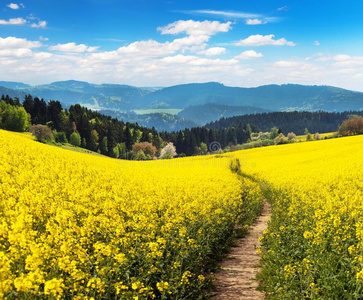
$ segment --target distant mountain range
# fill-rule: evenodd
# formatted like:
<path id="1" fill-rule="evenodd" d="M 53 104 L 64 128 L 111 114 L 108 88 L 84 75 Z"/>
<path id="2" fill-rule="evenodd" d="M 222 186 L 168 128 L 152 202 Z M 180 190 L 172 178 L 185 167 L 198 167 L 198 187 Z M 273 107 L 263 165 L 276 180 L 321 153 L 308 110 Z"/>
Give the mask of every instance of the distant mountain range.
<path id="1" fill-rule="evenodd" d="M 278 85 L 269 85 L 253 88 L 228 87 L 222 84 L 213 82 L 207 83 L 194 83 L 161 88 L 136 87 L 127 85 L 111 84 L 94 84 L 78 81 L 70 80 L 35 86 L 19 82 L 12 82 L 0 81 L 0 94 L 7 94 L 12 97 L 24 98 L 25 94 L 30 94 L 48 100 L 59 100 L 63 105 L 67 106 L 78 103 L 89 108 L 118 117 L 130 122 L 137 122 L 142 125 L 155 128 L 159 130 L 179 130 L 185 127 L 199 126 L 223 118 L 254 113 L 260 113 L 272 111 L 313 111 L 322 110 L 332 112 L 363 109 L 363 93 L 343 89 L 330 86 L 308 86 L 292 84 Z M 134 113 L 141 109 L 145 112 L 141 115 Z M 180 112 L 173 114 L 168 113 L 175 110 Z"/>

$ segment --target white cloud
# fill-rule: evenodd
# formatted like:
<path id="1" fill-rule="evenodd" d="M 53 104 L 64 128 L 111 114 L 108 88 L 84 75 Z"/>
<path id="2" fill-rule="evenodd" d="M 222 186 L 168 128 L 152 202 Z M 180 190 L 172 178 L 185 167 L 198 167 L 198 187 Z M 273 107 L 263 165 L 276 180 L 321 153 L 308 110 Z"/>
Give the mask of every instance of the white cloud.
<path id="1" fill-rule="evenodd" d="M 32 52 L 30 49 L 26 48 L 19 48 L 17 49 L 0 49 L 0 57 L 19 57 L 17 58 L 24 57 L 28 57 L 32 56 Z"/>
<path id="2" fill-rule="evenodd" d="M 119 55 L 121 54 L 135 57 L 139 55 L 139 58 L 148 57 L 157 57 L 171 54 L 177 51 L 181 46 L 174 45 L 170 42 L 160 43 L 156 41 L 153 40 L 141 41 L 134 42 L 126 46 L 121 47 L 114 52 Z M 184 43 L 179 43 L 182 44 Z"/>
<path id="3" fill-rule="evenodd" d="M 258 18 L 262 16 L 260 14 L 256 14 L 241 12 L 226 11 L 210 10 L 194 10 L 189 12 L 189 13 L 193 13 L 209 15 L 224 17 L 235 18 L 240 18 L 244 19 L 251 18 Z"/>
<path id="4" fill-rule="evenodd" d="M 174 64 L 185 64 L 197 66 L 210 66 L 223 65 L 221 66 L 232 65 L 238 63 L 238 61 L 234 59 L 229 60 L 213 59 L 201 58 L 197 56 L 187 56 L 179 54 L 175 56 L 173 56 L 165 57 L 160 60 L 161 63 Z"/>
<path id="5" fill-rule="evenodd" d="M 4 20 L 0 20 L 0 25 L 23 25 L 27 23 L 28 22 L 24 19 L 22 18 L 13 18 L 11 19 L 7 20 L 9 21 Z"/>
<path id="6" fill-rule="evenodd" d="M 18 4 L 12 3 L 8 4 L 7 7 L 10 7 L 8 8 L 12 9 L 16 10 L 20 8 Z"/>
<path id="7" fill-rule="evenodd" d="M 300 65 L 300 63 L 295 61 L 279 61 L 274 63 L 274 66 L 278 67 L 287 68 L 296 67 Z"/>
<path id="8" fill-rule="evenodd" d="M 314 41 L 314 45 L 316 46 L 320 46 L 320 42 L 318 41 Z"/>
<path id="9" fill-rule="evenodd" d="M 333 58 L 332 58 L 334 62 L 333 65 L 337 67 L 348 68 L 361 68 L 363 65 L 363 56 L 352 56 L 343 54 L 340 54 L 333 56 Z"/>
<path id="10" fill-rule="evenodd" d="M 214 47 L 199 51 L 196 53 L 208 56 L 217 56 L 226 53 L 226 50 L 228 49 L 221 47 Z"/>
<path id="11" fill-rule="evenodd" d="M 31 27 L 34 28 L 46 28 L 47 24 L 47 22 L 45 21 L 38 21 L 40 22 L 31 24 Z"/>
<path id="12" fill-rule="evenodd" d="M 199 22 L 201 21 L 188 20 L 186 21 L 180 20 L 173 23 L 167 25 L 163 27 L 158 27 L 157 30 L 161 32 L 162 35 L 169 34 L 175 35 L 176 34 L 185 33 L 189 35 L 201 35 L 210 36 L 214 35 L 219 32 L 228 32 L 231 28 L 231 22 L 221 23 L 218 21 L 205 21 Z"/>
<path id="13" fill-rule="evenodd" d="M 30 20 L 36 20 L 39 18 L 37 17 L 33 14 L 31 14 L 27 16 L 27 19 Z"/>
<path id="14" fill-rule="evenodd" d="M 49 38 L 41 36 L 39 38 L 40 41 L 49 41 Z"/>
<path id="15" fill-rule="evenodd" d="M 275 35 L 271 34 L 269 35 L 265 35 L 265 36 L 257 34 L 258 35 L 252 35 L 245 39 L 239 41 L 235 43 L 235 45 L 240 46 L 263 46 L 267 45 L 282 46 L 295 46 L 295 43 L 288 41 L 284 38 L 283 38 L 276 40 L 274 39 Z"/>
<path id="16" fill-rule="evenodd" d="M 276 9 L 278 10 L 276 11 L 287 11 L 289 9 L 287 5 L 284 6 Z"/>
<path id="17" fill-rule="evenodd" d="M 260 58 L 264 56 L 263 55 L 262 53 L 258 53 L 253 50 L 249 50 L 242 52 L 242 53 L 235 57 L 235 59 L 239 59 L 243 60 L 248 59 Z"/>
<path id="18" fill-rule="evenodd" d="M 247 19 L 246 22 L 247 25 L 258 25 L 263 24 L 262 20 L 258 19 Z"/>
<path id="19" fill-rule="evenodd" d="M 72 42 L 64 44 L 58 44 L 54 46 L 50 46 L 49 49 L 50 50 L 63 52 L 76 53 L 93 52 L 97 50 L 99 48 L 97 47 L 90 47 L 84 44 L 80 44 L 78 46 L 76 43 Z"/>
<path id="20" fill-rule="evenodd" d="M 208 42 L 215 33 L 229 31 L 232 23 L 184 21 L 180 21 L 161 27 L 158 31 L 173 35 L 163 42 L 159 42 L 155 40 L 135 41 L 122 47 L 116 48 L 111 51 L 102 51 L 96 47 L 91 47 L 73 42 L 55 45 L 43 49 L 41 42 L 48 39 L 40 37 L 38 41 L 33 41 L 14 37 L 0 38 L 0 68 L 4 80 L 13 80 L 22 81 L 33 84 L 38 84 L 71 78 L 98 83 L 104 82 L 129 84 L 139 86 L 167 86 L 180 83 L 216 81 L 232 86 L 255 86 L 274 83 L 326 84 L 339 86 L 358 90 L 362 90 L 363 68 L 363 57 L 349 55 L 345 53 L 326 54 L 322 53 L 314 54 L 307 58 L 287 57 L 282 60 L 271 63 L 262 58 L 264 54 L 251 50 L 245 51 L 236 56 L 230 54 L 227 47 L 211 47 Z M 255 35 L 241 41 L 241 46 L 260 45 L 295 45 L 285 39 L 277 39 L 272 35 Z M 222 58 L 217 56 L 226 53 Z M 184 36 L 174 36 L 180 33 Z"/>
<path id="21" fill-rule="evenodd" d="M 30 48 L 28 49 L 34 48 L 38 48 L 42 46 L 42 45 L 40 42 L 36 41 L 30 41 L 26 39 L 19 38 L 13 37 L 1 38 L 0 36 L 0 49 L 7 49 L 26 48 Z"/>
<path id="22" fill-rule="evenodd" d="M 349 61 L 352 57 L 348 55 L 342 54 L 340 54 L 333 57 L 333 59 L 337 61 Z"/>

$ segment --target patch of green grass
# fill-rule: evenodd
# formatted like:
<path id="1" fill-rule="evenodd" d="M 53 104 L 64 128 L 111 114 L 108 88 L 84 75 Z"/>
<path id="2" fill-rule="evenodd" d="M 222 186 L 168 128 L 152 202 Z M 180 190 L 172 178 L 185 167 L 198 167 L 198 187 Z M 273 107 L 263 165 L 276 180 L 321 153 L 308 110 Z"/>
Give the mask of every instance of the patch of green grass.
<path id="1" fill-rule="evenodd" d="M 164 108 L 163 108 L 159 108 L 161 109 L 145 109 L 133 110 L 136 114 L 140 115 L 156 113 L 167 113 L 173 115 L 175 115 L 182 111 L 183 109 Z"/>
<path id="2" fill-rule="evenodd" d="M 96 152 L 91 151 L 87 149 L 79 147 L 76 147 L 70 144 L 54 144 L 54 145 L 59 147 L 63 149 L 74 151 L 82 153 L 90 154 L 92 155 L 105 157 L 105 156 Z"/>

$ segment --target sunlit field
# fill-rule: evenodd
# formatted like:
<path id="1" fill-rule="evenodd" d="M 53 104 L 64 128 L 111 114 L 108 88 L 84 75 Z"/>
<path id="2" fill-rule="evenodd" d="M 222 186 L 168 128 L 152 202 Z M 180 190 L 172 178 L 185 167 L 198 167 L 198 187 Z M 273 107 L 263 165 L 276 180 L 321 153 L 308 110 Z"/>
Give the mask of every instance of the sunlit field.
<path id="1" fill-rule="evenodd" d="M 262 195 L 260 185 L 273 210 L 271 222 L 261 238 L 262 270 L 259 276 L 261 287 L 270 299 L 356 299 L 361 292 L 363 280 L 363 174 L 363 136 L 358 136 L 267 147 L 240 151 L 227 154 L 142 162 L 126 161 L 88 155 L 42 144 L 6 131 L 0 131 L 1 151 L 0 156 L 0 292 L 3 298 L 14 299 L 18 298 L 129 299 L 192 299 L 200 297 L 208 283 L 205 275 L 222 255 L 237 229 L 246 228 L 261 207 Z M 239 174 L 237 158 L 241 169 Z"/>
<path id="2" fill-rule="evenodd" d="M 190 299 L 197 298 L 206 283 L 205 272 L 224 251 L 229 239 L 236 232 L 236 225 L 243 229 L 261 206 L 261 195 L 258 184 L 240 177 L 230 169 L 231 157 L 200 157 L 144 162 L 124 161 L 78 153 L 38 143 L 6 131 L 0 131 L 0 293 L 0 298 L 18 299 L 46 298 L 91 299 L 138 299 L 155 298 Z"/>
<path id="3" fill-rule="evenodd" d="M 262 256 L 263 271 L 260 275 L 262 286 L 272 299 L 301 299 L 305 297 L 309 299 L 358 299 L 362 292 L 363 278 L 363 172 L 363 135 L 343 138 L 261 148 L 237 152 L 236 156 L 245 160 L 243 171 L 264 182 L 268 188 L 266 195 L 273 205 L 272 220 L 263 238 Z"/>

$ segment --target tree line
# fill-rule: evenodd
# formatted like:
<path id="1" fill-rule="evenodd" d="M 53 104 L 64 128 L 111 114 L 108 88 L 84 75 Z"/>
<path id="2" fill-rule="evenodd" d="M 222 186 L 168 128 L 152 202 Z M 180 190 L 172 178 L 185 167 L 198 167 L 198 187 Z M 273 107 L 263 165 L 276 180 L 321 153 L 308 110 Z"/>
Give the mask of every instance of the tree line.
<path id="1" fill-rule="evenodd" d="M 234 145 L 240 145 L 258 138 L 255 142 L 267 143 L 268 139 L 277 144 L 294 140 L 295 133 L 300 135 L 309 132 L 318 132 L 322 133 L 336 131 L 339 125 L 339 135 L 349 135 L 362 133 L 363 119 L 357 116 L 363 116 L 363 111 L 332 113 L 320 111 L 316 112 L 280 112 L 246 115 L 229 118 L 223 118 L 204 127 L 196 127 L 173 132 L 158 131 L 154 128 L 147 128 L 135 123 L 125 122 L 86 108 L 78 104 L 70 106 L 69 109 L 64 109 L 59 101 L 52 100 L 48 101 L 27 94 L 22 102 L 17 98 L 12 98 L 3 95 L 0 100 L 0 128 L 3 129 L 22 132 L 28 129 L 42 142 L 68 143 L 115 158 L 136 159 L 170 158 L 176 156 L 183 156 L 200 155 L 218 151 L 228 147 L 232 150 Z M 263 132 L 269 132 L 265 138 Z"/>
<path id="2" fill-rule="evenodd" d="M 363 111 L 333 112 L 318 111 L 316 112 L 302 112 L 295 111 L 291 112 L 281 112 L 263 113 L 224 118 L 206 125 L 207 128 L 214 129 L 228 128 L 240 124 L 254 124 L 259 130 L 253 132 L 265 132 L 269 131 L 274 127 L 279 128 L 282 133 L 286 135 L 290 132 L 294 132 L 296 134 L 301 135 L 305 133 L 306 129 L 311 132 L 318 132 L 323 133 L 337 131 L 338 126 L 352 115 L 356 115 L 363 116 Z"/>
<path id="3" fill-rule="evenodd" d="M 147 128 L 135 123 L 125 122 L 86 108 L 78 104 L 70 106 L 69 109 L 64 109 L 59 101 L 52 100 L 48 101 L 30 95 L 26 95 L 22 104 L 17 97 L 13 99 L 8 96 L 1 96 L 0 117 L 0 128 L 16 131 L 24 131 L 28 128 L 41 142 L 52 141 L 59 143 L 70 142 L 74 145 L 104 154 L 108 156 L 120 158 L 134 158 L 137 153 L 141 159 L 151 159 L 153 155 L 160 155 L 162 151 L 169 143 L 173 143 L 179 156 L 201 154 L 205 154 L 227 146 L 247 142 L 254 126 L 243 124 L 230 128 L 212 129 L 200 127 L 174 132 L 157 132 L 155 128 Z M 217 148 L 210 149 L 210 144 L 216 142 Z M 151 145 L 157 150 L 149 151 Z M 7 113 L 11 110 L 15 113 Z M 14 123 L 19 126 L 10 125 Z M 15 117 L 18 113 L 19 117 Z"/>

